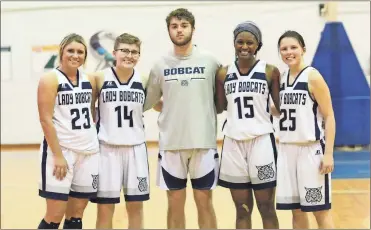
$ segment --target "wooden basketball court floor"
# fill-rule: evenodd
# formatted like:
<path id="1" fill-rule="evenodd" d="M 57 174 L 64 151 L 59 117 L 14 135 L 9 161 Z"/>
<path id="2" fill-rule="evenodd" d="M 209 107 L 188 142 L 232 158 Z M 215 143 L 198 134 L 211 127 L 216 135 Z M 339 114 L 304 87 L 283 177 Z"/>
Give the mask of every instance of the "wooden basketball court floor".
<path id="1" fill-rule="evenodd" d="M 36 229 L 45 212 L 45 201 L 38 196 L 38 184 L 40 168 L 38 161 L 38 148 L 26 149 L 21 149 L 2 149 L 1 156 L 1 229 Z M 370 229 L 370 178 L 366 179 L 334 179 L 332 182 L 332 211 L 336 228 L 347 229 Z M 158 188 L 155 184 L 157 163 L 157 146 L 148 147 L 151 178 L 150 187 L 151 185 L 151 199 L 144 204 L 144 228 L 151 229 L 162 229 L 166 228 L 166 220 L 167 206 L 166 193 Z M 235 211 L 229 191 L 225 188 L 217 187 L 214 191 L 213 200 L 218 223 L 218 228 L 225 229 L 231 229 L 235 228 Z M 190 187 L 188 186 L 186 206 L 186 228 L 191 229 L 197 229 L 197 213 Z M 114 220 L 114 228 L 120 229 L 127 228 L 127 216 L 124 203 L 117 204 Z M 85 229 L 94 229 L 96 218 L 96 205 L 89 202 L 83 221 Z M 280 227 L 284 229 L 292 228 L 291 217 L 291 211 L 277 211 Z M 262 222 L 256 205 L 253 211 L 253 228 L 258 229 L 262 229 Z M 317 227 L 314 221 L 314 217 L 310 215 L 311 228 Z"/>

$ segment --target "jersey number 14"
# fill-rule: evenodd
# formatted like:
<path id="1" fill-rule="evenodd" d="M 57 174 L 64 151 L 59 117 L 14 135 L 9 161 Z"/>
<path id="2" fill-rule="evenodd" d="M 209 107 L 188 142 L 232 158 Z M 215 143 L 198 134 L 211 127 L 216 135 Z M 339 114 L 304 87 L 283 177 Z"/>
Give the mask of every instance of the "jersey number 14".
<path id="1" fill-rule="evenodd" d="M 129 120 L 129 127 L 133 127 L 133 110 L 130 111 L 130 113 L 128 113 L 128 107 L 126 106 L 118 106 L 114 108 L 117 113 L 117 115 L 118 127 L 122 127 L 122 120 Z M 123 109 L 123 117 L 122 114 L 122 107 Z"/>

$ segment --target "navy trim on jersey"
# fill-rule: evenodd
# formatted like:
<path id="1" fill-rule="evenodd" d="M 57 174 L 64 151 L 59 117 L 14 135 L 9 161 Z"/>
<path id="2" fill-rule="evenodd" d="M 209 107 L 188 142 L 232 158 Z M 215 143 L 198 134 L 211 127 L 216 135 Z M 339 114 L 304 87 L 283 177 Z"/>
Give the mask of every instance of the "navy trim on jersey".
<path id="1" fill-rule="evenodd" d="M 209 173 L 204 176 L 199 178 L 191 179 L 192 188 L 194 189 L 201 190 L 207 190 L 211 189 L 214 183 L 216 177 L 215 166 Z M 215 160 L 215 157 L 214 158 Z"/>
<path id="2" fill-rule="evenodd" d="M 287 210 L 300 209 L 301 207 L 300 203 L 277 203 L 276 205 L 276 209 L 281 210 Z"/>
<path id="3" fill-rule="evenodd" d="M 148 185 L 148 189 L 150 192 L 150 177 L 151 179 L 150 174 L 149 163 L 148 152 L 147 146 L 145 141 L 144 143 L 146 151 L 147 161 L 148 175 L 148 180 L 149 180 Z"/>
<path id="4" fill-rule="evenodd" d="M 99 133 L 100 125 L 101 116 L 100 113 L 100 96 L 104 86 L 104 84 L 103 84 L 102 88 L 99 90 L 98 99 L 97 112 L 98 116 L 98 120 L 96 122 L 96 127 L 97 133 Z M 114 81 L 115 85 L 117 84 Z M 105 83 L 106 82 L 108 81 L 103 82 Z"/>
<path id="5" fill-rule="evenodd" d="M 302 90 L 306 91 L 308 87 L 308 83 L 306 82 L 298 82 L 293 89 L 294 90 Z"/>
<path id="6" fill-rule="evenodd" d="M 223 138 L 221 153 L 220 156 L 220 162 L 219 167 L 218 178 L 217 176 L 219 182 L 221 167 L 222 161 L 223 151 L 225 138 L 225 134 Z"/>
<path id="7" fill-rule="evenodd" d="M 265 189 L 272 188 L 276 187 L 276 180 L 272 181 L 264 183 L 256 184 L 252 184 L 253 191 L 254 190 L 261 190 Z"/>
<path id="8" fill-rule="evenodd" d="M 250 79 L 258 80 L 262 80 L 267 81 L 266 76 L 266 74 L 264 73 L 258 72 L 254 72 L 254 73 Z"/>
<path id="9" fill-rule="evenodd" d="M 277 170 L 277 158 L 278 154 L 277 150 L 275 137 L 273 133 L 270 133 L 270 137 L 272 145 L 274 157 L 276 168 L 276 172 Z"/>
<path id="10" fill-rule="evenodd" d="M 56 69 L 65 76 L 69 83 L 74 87 L 79 87 L 80 73 L 78 69 L 77 68 L 77 72 L 76 74 L 77 80 L 76 85 L 73 85 L 72 83 L 65 73 L 60 70 L 58 66 Z"/>
<path id="11" fill-rule="evenodd" d="M 285 89 L 285 83 L 282 83 L 280 86 L 280 91 L 286 90 Z"/>
<path id="12" fill-rule="evenodd" d="M 92 89 L 92 87 L 90 81 L 84 81 L 83 83 L 82 81 L 81 87 L 83 90 L 86 89 Z"/>
<path id="13" fill-rule="evenodd" d="M 256 62 L 251 66 L 249 70 L 246 74 L 242 74 L 240 70 L 238 65 L 238 61 L 235 61 L 235 64 L 236 68 L 238 71 L 241 77 L 242 76 L 248 76 L 254 68 L 259 62 L 261 60 L 256 60 Z"/>
<path id="14" fill-rule="evenodd" d="M 229 73 L 231 74 L 227 74 L 224 80 L 223 86 L 224 84 L 225 86 L 225 83 L 230 81 L 237 80 L 238 80 L 237 74 L 235 73 Z"/>
<path id="15" fill-rule="evenodd" d="M 309 89 L 309 83 L 308 83 L 306 88 L 306 92 L 307 91 L 309 96 L 312 101 L 312 102 L 316 102 L 317 101 L 313 98 L 311 93 Z M 308 80 L 309 82 L 309 79 Z"/>
<path id="16" fill-rule="evenodd" d="M 47 152 L 48 146 L 45 136 L 43 142 L 42 158 L 41 167 L 42 183 L 42 191 L 45 191 L 46 189 L 46 170 L 47 156 Z"/>
<path id="17" fill-rule="evenodd" d="M 178 79 L 165 79 L 165 82 L 172 81 L 178 81 Z"/>
<path id="18" fill-rule="evenodd" d="M 169 173 L 161 166 L 160 165 L 162 172 L 163 178 L 166 185 L 169 190 L 178 190 L 186 188 L 187 180 L 187 179 L 178 178 L 173 176 Z"/>
<path id="19" fill-rule="evenodd" d="M 135 69 L 133 69 L 133 71 L 132 75 L 131 75 L 126 83 L 122 83 L 119 79 L 115 70 L 114 71 L 114 67 L 111 67 L 111 69 L 115 77 L 121 86 L 122 85 L 128 85 L 133 77 L 135 73 Z"/>
<path id="20" fill-rule="evenodd" d="M 104 81 L 103 85 L 101 89 L 101 90 L 106 89 L 114 89 L 118 88 L 118 87 L 115 81 Z"/>
<path id="21" fill-rule="evenodd" d="M 124 195 L 125 201 L 129 201 L 127 202 L 134 201 L 144 201 L 149 200 L 149 194 L 145 194 L 143 195 Z"/>
<path id="22" fill-rule="evenodd" d="M 120 203 L 120 197 L 116 198 L 109 198 L 97 197 L 93 197 L 95 198 L 90 198 L 90 202 L 94 203 L 103 204 L 113 204 Z"/>
<path id="23" fill-rule="evenodd" d="M 266 112 L 270 113 L 270 106 L 268 105 L 270 105 L 269 101 L 270 97 L 268 96 L 270 96 L 270 92 L 269 92 L 267 97 L 267 101 Z"/>
<path id="24" fill-rule="evenodd" d="M 50 192 L 39 190 L 39 196 L 47 199 L 59 200 L 64 201 L 68 201 L 68 194 L 59 193 L 51 192 Z"/>
<path id="25" fill-rule="evenodd" d="M 218 185 L 225 188 L 236 189 L 251 189 L 252 187 L 252 186 L 251 182 L 241 183 L 233 183 L 229 182 L 219 179 L 218 181 Z"/>
<path id="26" fill-rule="evenodd" d="M 325 204 L 329 204 L 331 205 L 329 201 L 330 194 L 329 181 L 329 175 L 327 174 L 325 174 L 325 183 L 324 187 L 325 193 Z M 325 144 L 322 138 L 320 141 L 320 144 L 322 148 L 322 153 L 325 154 Z"/>
<path id="27" fill-rule="evenodd" d="M 65 83 L 60 83 L 58 86 L 57 92 L 70 91 L 72 91 L 73 90 L 69 84 Z"/>
<path id="28" fill-rule="evenodd" d="M 144 92 L 146 91 L 144 89 L 142 83 L 138 82 L 133 82 L 130 88 L 132 89 L 136 89 L 141 90 Z"/>
<path id="29" fill-rule="evenodd" d="M 98 98 L 98 104 L 97 108 L 98 112 L 97 110 L 98 118 L 98 119 L 96 123 L 96 127 L 97 135 L 99 133 L 100 125 L 101 116 L 100 113 L 100 102 Z"/>
<path id="30" fill-rule="evenodd" d="M 222 132 L 227 122 L 227 119 L 226 119 L 223 124 L 222 127 Z"/>
<path id="31" fill-rule="evenodd" d="M 320 130 L 318 126 L 317 117 L 317 113 L 318 103 L 316 102 L 314 102 L 313 107 L 314 120 L 315 132 L 315 140 L 319 140 L 320 138 Z"/>
<path id="32" fill-rule="evenodd" d="M 307 206 L 301 205 L 301 210 L 304 212 L 312 212 L 326 210 L 331 209 L 331 203 L 327 204 L 319 205 Z"/>
<path id="33" fill-rule="evenodd" d="M 289 78 L 290 74 L 290 70 L 288 70 L 287 79 L 287 85 L 288 87 L 292 87 L 296 82 L 299 78 L 303 71 L 309 67 L 310 66 L 307 66 L 301 70 L 297 76 L 292 84 L 290 84 Z"/>
<path id="34" fill-rule="evenodd" d="M 97 193 L 97 192 L 84 193 L 82 192 L 70 191 L 69 196 L 76 198 L 87 198 L 96 197 Z"/>

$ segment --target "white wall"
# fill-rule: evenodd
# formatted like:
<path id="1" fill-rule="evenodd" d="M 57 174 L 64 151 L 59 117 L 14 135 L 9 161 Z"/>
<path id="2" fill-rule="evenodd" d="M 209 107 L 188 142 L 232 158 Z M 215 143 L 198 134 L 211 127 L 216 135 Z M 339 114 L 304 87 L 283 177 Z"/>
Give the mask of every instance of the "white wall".
<path id="1" fill-rule="evenodd" d="M 196 18 L 196 31 L 193 42 L 212 52 L 224 64 L 229 64 L 233 58 L 233 39 L 232 32 L 235 25 L 243 20 L 252 20 L 259 24 L 263 33 L 263 48 L 258 56 L 282 68 L 282 63 L 279 58 L 276 42 L 280 34 L 289 29 L 296 30 L 303 34 L 307 47 L 306 61 L 311 64 L 325 21 L 318 14 L 318 2 L 208 2 L 204 3 L 184 2 L 160 2 L 152 3 L 140 2 L 136 3 L 124 2 L 1 2 L 1 45 L 12 45 L 12 79 L 1 83 L 1 144 L 20 144 L 39 143 L 43 135 L 39 124 L 36 100 L 36 91 L 39 78 L 31 75 L 31 46 L 38 45 L 58 44 L 67 33 L 76 32 L 88 39 L 96 32 L 100 30 L 106 30 L 118 34 L 125 32 L 133 33 L 142 39 L 142 55 L 138 67 L 142 73 L 147 74 L 159 54 L 167 51 L 172 45 L 168 37 L 165 20 L 166 15 L 172 10 L 179 7 L 189 8 L 194 14 Z M 370 8 L 367 2 L 353 3 L 339 2 L 339 18 L 344 24 L 363 69 L 369 73 L 370 51 Z M 150 111 L 145 114 L 147 140 L 158 140 L 157 118 L 158 112 Z M 97 59 L 90 53 L 86 70 L 91 71 L 97 66 Z M 218 117 L 220 125 L 224 119 L 224 113 Z M 222 136 L 219 130 L 218 137 Z"/>

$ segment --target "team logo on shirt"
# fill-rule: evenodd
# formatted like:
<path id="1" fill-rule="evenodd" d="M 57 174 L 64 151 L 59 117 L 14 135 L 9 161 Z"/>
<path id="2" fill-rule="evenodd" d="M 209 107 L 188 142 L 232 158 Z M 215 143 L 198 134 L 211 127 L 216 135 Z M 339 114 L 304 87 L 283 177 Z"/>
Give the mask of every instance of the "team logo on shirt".
<path id="1" fill-rule="evenodd" d="M 98 174 L 96 175 L 91 174 L 93 175 L 91 175 L 93 179 L 92 185 L 93 189 L 97 189 L 98 185 L 98 181 L 99 175 Z"/>
<path id="2" fill-rule="evenodd" d="M 275 172 L 272 166 L 273 166 L 273 162 L 271 163 L 266 165 L 260 166 L 256 166 L 256 167 L 258 170 L 258 178 L 261 180 L 266 180 L 274 178 L 275 174 Z"/>
<path id="3" fill-rule="evenodd" d="M 147 177 L 137 177 L 137 178 L 139 181 L 138 188 L 140 192 L 144 192 L 148 191 L 148 188 Z"/>
<path id="4" fill-rule="evenodd" d="M 188 80 L 181 80 L 181 86 L 188 86 Z"/>
<path id="5" fill-rule="evenodd" d="M 304 187 L 306 191 L 306 192 L 305 198 L 308 203 L 316 204 L 315 203 L 321 202 L 322 198 L 323 197 L 321 192 L 322 186 L 321 187 L 315 188 L 310 188 Z"/>

